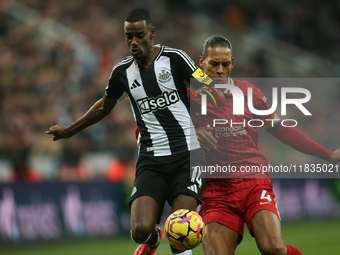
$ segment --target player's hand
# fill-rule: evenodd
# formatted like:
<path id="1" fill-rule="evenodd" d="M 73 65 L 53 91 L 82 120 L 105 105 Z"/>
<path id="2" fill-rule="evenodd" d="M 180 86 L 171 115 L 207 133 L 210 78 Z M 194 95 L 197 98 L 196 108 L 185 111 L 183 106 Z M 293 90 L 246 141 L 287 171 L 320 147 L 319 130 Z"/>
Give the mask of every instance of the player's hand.
<path id="1" fill-rule="evenodd" d="M 51 127 L 50 127 L 49 131 L 45 131 L 46 134 L 51 134 L 52 136 L 53 141 L 57 141 L 56 140 L 69 138 L 73 135 L 68 134 L 65 126 L 57 125 Z"/>
<path id="2" fill-rule="evenodd" d="M 340 160 L 340 149 L 339 149 L 335 151 L 333 151 L 333 152 L 330 156 L 330 161 L 333 162 L 339 162 Z"/>
<path id="3" fill-rule="evenodd" d="M 202 127 L 197 127 L 195 128 L 198 139 L 202 148 L 207 151 L 214 150 L 217 148 L 215 144 L 217 143 L 217 141 L 212 134 L 212 133 L 214 130 L 214 128 L 201 126 Z"/>

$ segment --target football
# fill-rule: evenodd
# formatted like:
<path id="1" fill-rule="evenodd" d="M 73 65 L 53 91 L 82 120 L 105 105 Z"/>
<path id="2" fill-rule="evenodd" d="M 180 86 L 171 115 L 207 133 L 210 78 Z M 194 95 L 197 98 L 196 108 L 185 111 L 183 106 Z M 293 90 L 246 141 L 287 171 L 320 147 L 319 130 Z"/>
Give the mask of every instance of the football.
<path id="1" fill-rule="evenodd" d="M 170 245 L 175 248 L 181 251 L 192 249 L 198 246 L 202 241 L 204 237 L 205 233 L 205 225 L 202 219 L 199 214 L 194 211 L 191 211 L 187 209 L 180 209 L 171 214 L 167 219 L 164 227 L 164 231 L 167 239 Z"/>

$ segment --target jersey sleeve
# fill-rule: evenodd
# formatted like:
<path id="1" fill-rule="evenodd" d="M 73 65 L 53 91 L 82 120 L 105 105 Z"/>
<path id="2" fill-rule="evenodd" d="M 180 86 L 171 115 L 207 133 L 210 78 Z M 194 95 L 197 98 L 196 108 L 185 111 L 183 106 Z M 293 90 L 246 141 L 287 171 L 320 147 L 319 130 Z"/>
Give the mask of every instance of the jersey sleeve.
<path id="1" fill-rule="evenodd" d="M 176 67 L 178 70 L 178 71 L 182 76 L 186 82 L 190 83 L 190 79 L 194 77 L 193 75 L 198 68 L 196 64 L 194 62 L 184 51 L 180 50 L 178 50 L 177 53 L 178 53 L 176 59 L 175 58 L 176 63 Z"/>
<path id="2" fill-rule="evenodd" d="M 283 126 L 279 125 L 275 130 L 271 130 L 269 131 L 275 138 L 289 146 L 305 154 L 311 155 L 319 158 L 325 160 L 330 161 L 330 156 L 332 152 L 312 140 L 303 133 L 297 129 L 293 127 Z"/>
<path id="3" fill-rule="evenodd" d="M 124 92 L 124 88 L 120 82 L 119 75 L 120 77 L 120 74 L 117 68 L 115 66 L 112 71 L 109 79 L 108 84 L 105 90 L 105 96 L 109 98 L 120 99 L 123 95 L 125 91 Z"/>
<path id="4" fill-rule="evenodd" d="M 274 112 L 268 115 L 254 115 L 254 118 L 261 119 L 264 121 L 263 128 L 267 131 L 271 133 L 275 138 L 300 152 L 320 158 L 326 160 L 330 161 L 330 155 L 332 152 L 326 149 L 309 138 L 299 130 L 293 127 L 284 127 L 281 125 L 281 121 L 279 117 Z M 265 110 L 270 109 L 266 98 L 260 90 L 256 86 L 252 85 L 253 91 L 253 105 L 255 109 L 260 110 Z"/>

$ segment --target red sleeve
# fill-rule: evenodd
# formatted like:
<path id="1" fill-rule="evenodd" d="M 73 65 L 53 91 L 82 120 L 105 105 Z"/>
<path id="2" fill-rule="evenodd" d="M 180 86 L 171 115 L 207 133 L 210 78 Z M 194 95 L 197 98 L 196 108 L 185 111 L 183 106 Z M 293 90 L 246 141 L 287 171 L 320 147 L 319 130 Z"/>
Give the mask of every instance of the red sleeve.
<path id="1" fill-rule="evenodd" d="M 280 125 L 276 128 L 268 131 L 276 138 L 280 141 L 301 152 L 310 155 L 320 158 L 324 160 L 330 161 L 330 156 L 332 152 L 326 149 L 309 138 L 299 130 L 293 127 L 284 127 Z"/>

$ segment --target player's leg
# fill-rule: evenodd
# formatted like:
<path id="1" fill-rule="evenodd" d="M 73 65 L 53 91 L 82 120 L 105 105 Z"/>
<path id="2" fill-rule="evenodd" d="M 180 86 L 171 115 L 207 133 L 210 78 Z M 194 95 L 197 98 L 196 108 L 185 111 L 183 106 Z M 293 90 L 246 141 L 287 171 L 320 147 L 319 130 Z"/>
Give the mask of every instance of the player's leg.
<path id="1" fill-rule="evenodd" d="M 206 225 L 206 234 L 203 240 L 203 248 L 205 255 L 231 255 L 235 254 L 236 247 L 241 241 L 243 236 L 244 220 L 243 222 L 242 210 L 244 203 L 243 191 L 238 191 L 225 194 L 214 197 L 215 188 L 219 189 L 224 185 L 224 181 L 220 181 L 208 182 L 205 191 L 205 196 L 200 209 L 200 213 Z"/>
<path id="2" fill-rule="evenodd" d="M 195 165 L 196 163 L 202 165 L 204 164 L 204 154 L 202 149 L 185 154 L 176 156 L 175 161 L 172 165 L 173 169 L 174 169 L 173 174 L 171 177 L 172 180 L 170 184 L 169 195 L 168 201 L 171 206 L 171 213 L 172 213 L 179 209 L 188 209 L 194 211 L 196 211 L 198 205 L 201 201 L 201 199 L 204 182 L 198 175 L 192 176 L 190 172 L 190 164 Z M 192 255 L 191 249 L 183 252 L 171 247 L 172 253 L 180 255 Z"/>
<path id="3" fill-rule="evenodd" d="M 232 229 L 220 224 L 216 222 L 212 222 L 206 225 L 206 234 L 204 238 L 202 243 L 204 252 L 205 255 L 234 255 L 236 248 L 242 237 L 239 233 Z"/>
<path id="4" fill-rule="evenodd" d="M 151 197 L 147 196 L 140 196 L 133 200 L 131 204 L 131 236 L 133 240 L 137 243 L 144 243 L 150 238 L 150 234 L 152 233 L 156 226 L 156 222 L 158 215 L 159 210 L 159 206 L 155 199 Z"/>
<path id="5" fill-rule="evenodd" d="M 245 216 L 245 221 L 249 229 L 251 234 L 255 237 L 258 248 L 262 254 L 293 255 L 302 255 L 300 251 L 293 247 L 285 245 L 281 233 L 281 226 L 279 212 L 278 212 L 275 200 L 275 194 L 273 193 L 271 184 L 256 185 L 248 196 L 247 200 L 249 205 Z"/>
<path id="6" fill-rule="evenodd" d="M 172 208 L 171 213 L 179 209 L 188 209 L 194 211 L 196 211 L 198 205 L 201 201 L 204 182 L 200 177 L 199 173 L 190 174 L 191 165 L 205 165 L 204 153 L 202 149 L 199 149 L 175 158 L 176 162 L 172 164 L 173 169 L 173 175 L 169 178 L 171 178 L 168 201 Z"/>
<path id="7" fill-rule="evenodd" d="M 172 204 L 171 213 L 172 213 L 180 209 L 188 209 L 194 211 L 196 211 L 198 204 L 196 198 L 193 197 L 188 195 L 180 194 L 174 200 Z M 184 252 L 176 249 L 174 247 L 170 246 L 172 253 L 178 255 L 192 255 L 192 254 L 191 250 L 185 251 Z"/>
<path id="8" fill-rule="evenodd" d="M 188 210 L 196 211 L 198 204 L 197 199 L 194 197 L 187 195 L 183 194 L 179 194 L 174 200 L 172 204 L 171 213 L 175 212 L 176 210 L 183 209 L 190 209 Z"/>
<path id="9" fill-rule="evenodd" d="M 159 167 L 161 163 L 159 159 L 152 158 L 140 157 L 137 164 L 136 176 L 130 202 L 131 212 L 131 237 L 136 243 L 140 243 L 134 254 L 135 255 L 144 255 L 148 254 L 153 255 L 159 244 L 163 233 L 162 229 L 156 226 L 160 219 L 166 198 L 168 185 L 163 175 L 162 171 L 159 171 Z"/>
<path id="10" fill-rule="evenodd" d="M 253 234 L 255 238 L 256 242 L 261 254 L 268 255 L 274 254 L 277 255 L 287 255 L 287 248 L 283 241 L 281 234 L 281 230 L 280 221 L 277 215 L 271 211 L 267 210 L 262 210 L 257 212 L 254 216 L 251 221 Z"/>
<path id="11" fill-rule="evenodd" d="M 280 221 L 278 217 L 274 212 L 267 210 L 258 211 L 254 216 L 252 220 L 253 231 L 258 247 L 262 254 L 289 255 L 303 255 L 297 248 L 287 245 L 285 245 L 281 235 L 281 228 Z"/>

